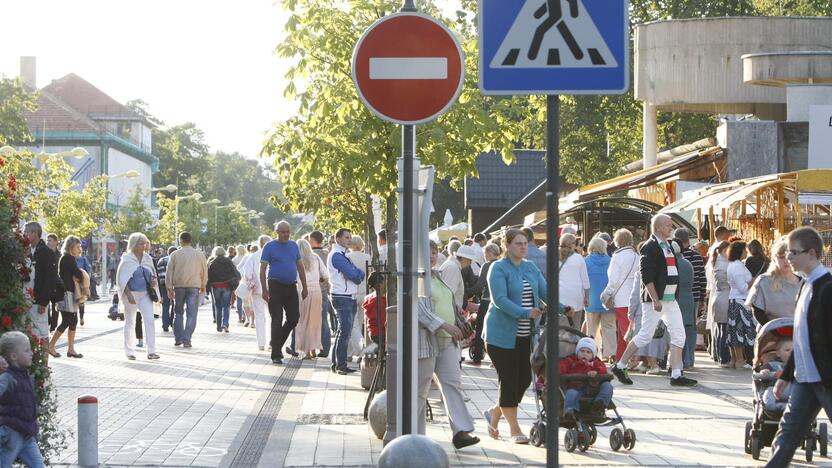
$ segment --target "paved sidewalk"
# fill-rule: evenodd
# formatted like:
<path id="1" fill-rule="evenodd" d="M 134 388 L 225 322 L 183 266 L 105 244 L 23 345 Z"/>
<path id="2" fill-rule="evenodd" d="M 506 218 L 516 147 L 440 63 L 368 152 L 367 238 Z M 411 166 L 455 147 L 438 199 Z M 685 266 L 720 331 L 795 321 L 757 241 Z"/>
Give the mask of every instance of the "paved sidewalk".
<path id="1" fill-rule="evenodd" d="M 100 463 L 105 466 L 271 467 L 374 466 L 383 447 L 362 417 L 366 393 L 360 386 L 359 374 L 342 376 L 330 373 L 328 359 L 309 360 L 289 359 L 284 366 L 272 366 L 268 353 L 257 350 L 253 330 L 233 323 L 229 334 L 217 333 L 211 321 L 210 305 L 201 307 L 192 350 L 174 348 L 172 333 L 163 333 L 157 320 L 157 345 L 160 361 L 148 361 L 140 351 L 135 362 L 124 359 L 122 323 L 107 320 L 108 300 L 87 306 L 86 326 L 79 328 L 77 350 L 86 356 L 82 359 L 51 359 L 62 426 L 75 432 L 77 396 L 90 393 L 99 397 Z M 633 452 L 613 452 L 608 445 L 609 428 L 601 428 L 597 444 L 585 453 L 560 451 L 562 465 L 635 465 L 680 466 L 687 465 L 760 466 L 742 451 L 744 424 L 752 416 L 749 371 L 718 369 L 699 356 L 700 368 L 689 374 L 702 384 L 696 389 L 672 389 L 663 376 L 636 376 L 633 387 L 615 386 L 615 399 L 625 423 L 637 432 L 638 441 Z M 506 440 L 507 424 L 501 424 L 502 440 L 489 439 L 481 412 L 492 405 L 497 395 L 496 372 L 486 365 L 479 368 L 463 366 L 463 385 L 481 444 L 457 451 L 450 445 L 451 434 L 438 392 L 434 389 L 430 398 L 435 420 L 427 426 L 428 435 L 441 443 L 455 466 L 542 466 L 545 462 L 545 448 L 513 445 Z M 528 392 L 520 408 L 521 426 L 528 431 L 536 413 L 533 395 Z M 77 462 L 75 438 L 55 462 L 69 466 Z M 794 466 L 832 466 L 831 460 L 816 456 L 814 465 L 798 463 Z M 66 351 L 65 338 L 57 350 Z"/>

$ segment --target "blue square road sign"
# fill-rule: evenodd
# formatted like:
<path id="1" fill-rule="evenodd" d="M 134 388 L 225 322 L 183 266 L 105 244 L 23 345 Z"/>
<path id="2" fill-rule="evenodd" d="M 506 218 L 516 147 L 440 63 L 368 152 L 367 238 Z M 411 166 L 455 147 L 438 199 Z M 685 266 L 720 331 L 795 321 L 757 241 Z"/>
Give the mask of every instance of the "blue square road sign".
<path id="1" fill-rule="evenodd" d="M 480 47 L 479 80 L 481 92 L 488 95 L 546 94 L 621 94 L 629 90 L 629 2 L 625 0 L 479 0 L 479 33 Z"/>

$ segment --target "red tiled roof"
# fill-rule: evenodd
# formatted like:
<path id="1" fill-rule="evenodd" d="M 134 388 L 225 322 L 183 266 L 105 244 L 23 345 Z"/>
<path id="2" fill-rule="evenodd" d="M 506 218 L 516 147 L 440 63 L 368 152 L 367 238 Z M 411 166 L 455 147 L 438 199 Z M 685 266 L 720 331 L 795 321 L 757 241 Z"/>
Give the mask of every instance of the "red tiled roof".
<path id="1" fill-rule="evenodd" d="M 42 90 L 47 91 L 79 112 L 92 117 L 99 116 L 121 116 L 134 119 L 141 117 L 130 109 L 109 96 L 73 72 L 61 78 L 53 81 Z"/>
<path id="2" fill-rule="evenodd" d="M 103 131 L 93 120 L 80 113 L 58 98 L 44 88 L 39 93 L 37 110 L 33 112 L 25 111 L 25 116 L 30 132 L 53 131 L 98 132 Z"/>

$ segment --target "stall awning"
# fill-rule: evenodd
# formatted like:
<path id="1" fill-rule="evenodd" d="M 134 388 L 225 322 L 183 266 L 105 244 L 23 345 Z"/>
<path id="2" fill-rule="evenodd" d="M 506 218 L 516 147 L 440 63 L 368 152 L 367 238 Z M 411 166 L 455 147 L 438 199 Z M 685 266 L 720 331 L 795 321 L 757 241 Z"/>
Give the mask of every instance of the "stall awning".
<path id="1" fill-rule="evenodd" d="M 733 204 L 747 198 L 756 192 L 767 187 L 781 183 L 782 181 L 767 177 L 763 180 L 756 180 L 752 182 L 742 183 L 734 183 L 723 186 L 716 186 L 696 192 L 696 196 L 686 198 L 668 205 L 659 212 L 664 213 L 678 213 L 682 211 L 690 211 L 700 209 L 707 211 L 712 207 L 715 212 L 729 208 Z"/>
<path id="2" fill-rule="evenodd" d="M 662 164 L 594 184 L 584 186 L 564 197 L 559 201 L 561 211 L 567 210 L 576 204 L 598 196 L 641 188 L 669 180 L 679 176 L 679 174 L 698 166 L 709 163 L 723 154 L 720 147 L 715 146 L 709 148 L 695 151 L 678 157 Z"/>

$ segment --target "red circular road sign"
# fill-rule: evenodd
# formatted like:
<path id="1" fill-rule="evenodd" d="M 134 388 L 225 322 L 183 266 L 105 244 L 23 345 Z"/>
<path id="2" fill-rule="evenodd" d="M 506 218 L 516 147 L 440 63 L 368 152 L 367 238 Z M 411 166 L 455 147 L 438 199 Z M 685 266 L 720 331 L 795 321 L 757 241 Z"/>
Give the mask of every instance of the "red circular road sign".
<path id="1" fill-rule="evenodd" d="M 395 123 L 409 125 L 423 123 L 434 119 L 446 111 L 456 100 L 462 88 L 464 73 L 464 60 L 461 48 L 453 33 L 435 19 L 421 13 L 403 12 L 384 17 L 369 27 L 364 33 L 355 47 L 352 63 L 352 77 L 360 97 L 367 107 L 382 119 Z"/>

